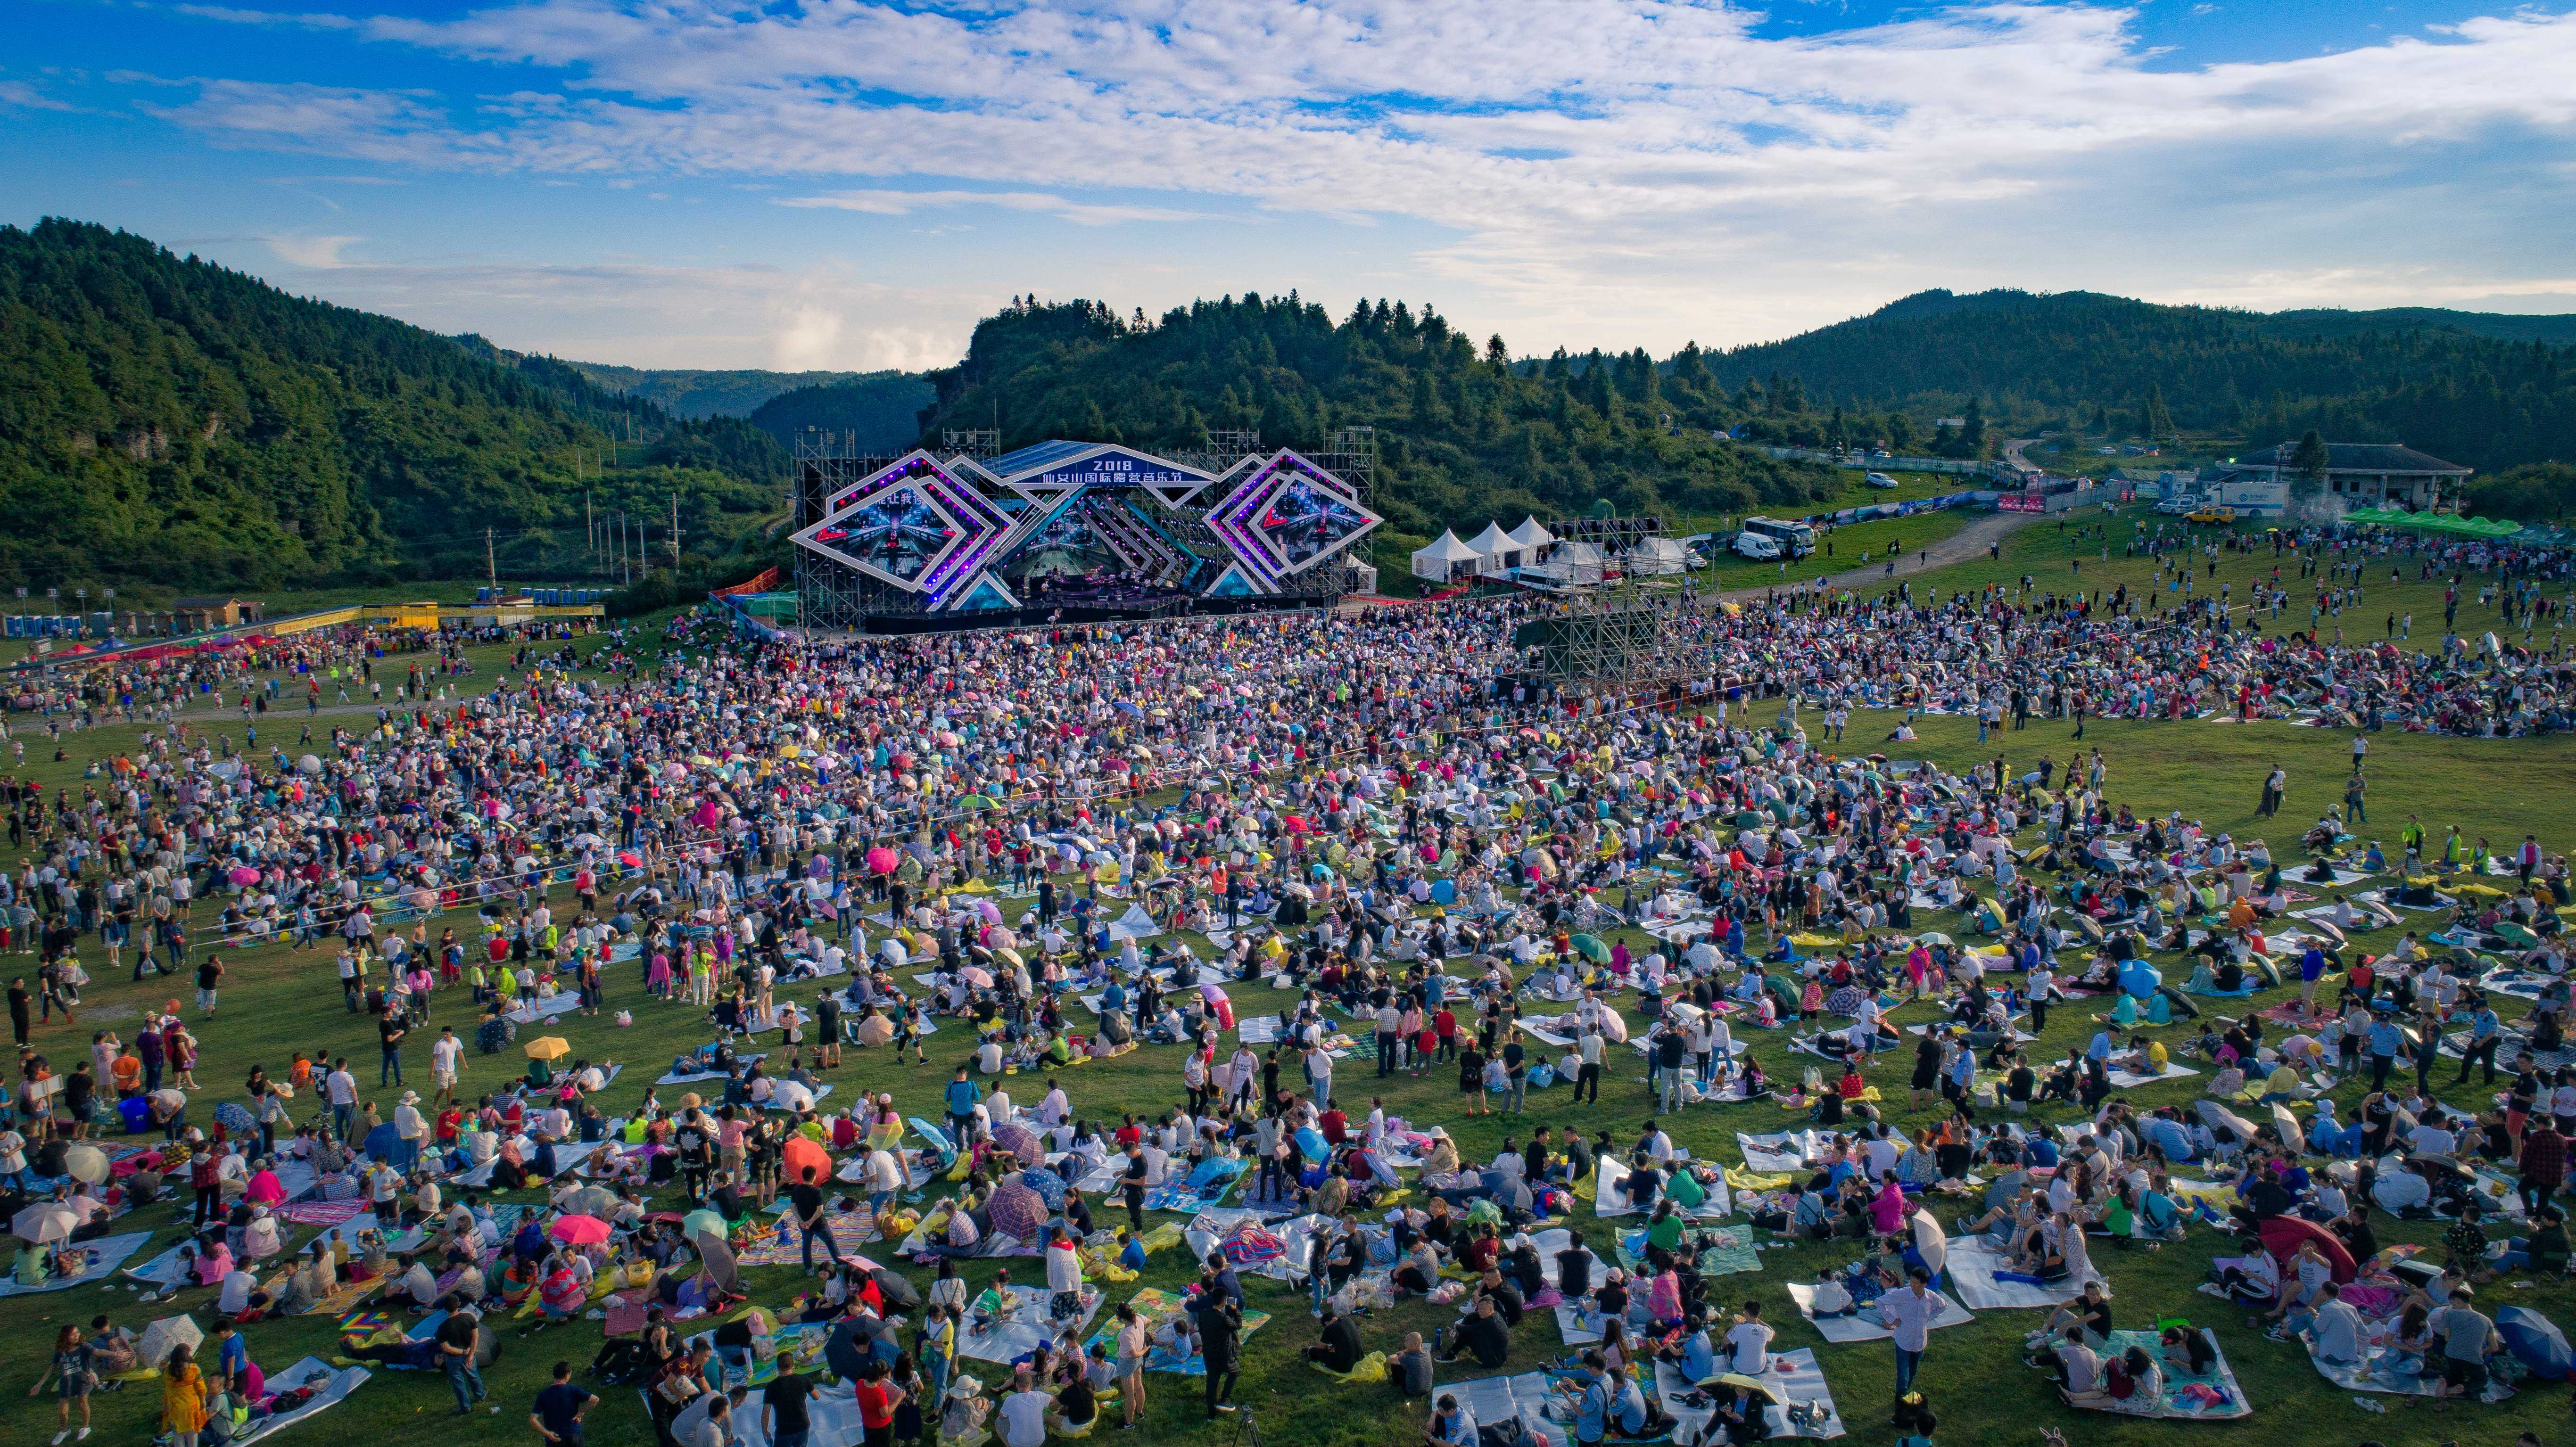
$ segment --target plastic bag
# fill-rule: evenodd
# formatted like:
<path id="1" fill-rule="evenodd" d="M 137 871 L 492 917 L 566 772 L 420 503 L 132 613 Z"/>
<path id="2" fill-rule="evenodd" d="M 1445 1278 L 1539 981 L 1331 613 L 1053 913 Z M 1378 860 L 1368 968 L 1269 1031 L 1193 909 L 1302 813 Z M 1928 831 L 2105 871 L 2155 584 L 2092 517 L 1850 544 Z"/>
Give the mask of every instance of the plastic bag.
<path id="1" fill-rule="evenodd" d="M 1389 1371 L 1386 1355 L 1382 1352 L 1373 1351 L 1360 1359 L 1349 1373 L 1349 1380 L 1356 1383 L 1383 1383 L 1389 1379 Z"/>

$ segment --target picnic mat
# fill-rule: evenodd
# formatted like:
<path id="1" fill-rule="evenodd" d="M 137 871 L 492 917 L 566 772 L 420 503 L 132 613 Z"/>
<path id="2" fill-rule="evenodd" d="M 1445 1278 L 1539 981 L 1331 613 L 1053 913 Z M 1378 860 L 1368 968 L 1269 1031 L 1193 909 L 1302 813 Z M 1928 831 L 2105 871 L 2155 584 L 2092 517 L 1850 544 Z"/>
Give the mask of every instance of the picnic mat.
<path id="1" fill-rule="evenodd" d="M 87 1266 L 79 1275 L 54 1277 L 38 1287 L 21 1285 L 12 1276 L 0 1276 L 0 1298 L 57 1291 L 92 1284 L 112 1277 L 133 1254 L 149 1241 L 153 1232 L 143 1232 L 103 1237 L 75 1245 L 87 1255 Z"/>
<path id="2" fill-rule="evenodd" d="M 1827 1439 L 1846 1436 L 1846 1428 L 1812 1349 L 1772 1354 L 1758 1379 L 1782 1402 L 1810 1410 L 1803 1426 L 1792 1421 L 1785 1405 L 1766 1407 L 1766 1424 L 1770 1438 L 1796 1437 Z M 1713 1407 L 1689 1405 L 1694 1389 L 1672 1362 L 1658 1361 L 1654 1386 L 1665 1411 L 1674 1415 L 1678 1424 L 1673 1435 L 1676 1442 L 1698 1441 L 1714 1417 Z M 1571 1436 L 1560 1430 L 1555 1441 Z"/>
<path id="3" fill-rule="evenodd" d="M 1151 1287 L 1140 1289 L 1129 1303 L 1150 1332 L 1184 1315 L 1189 1308 L 1189 1298 L 1184 1294 Z M 1150 1346 L 1145 1363 L 1146 1370 L 1202 1377 L 1207 1373 L 1203 1356 L 1194 1351 L 1185 1358 L 1169 1345 L 1157 1342 Z M 1268 1312 L 1244 1310 L 1238 1335 L 1248 1336 L 1272 1319 Z M 1114 1354 L 1113 1333 L 1104 1329 L 1093 1334 L 1086 1346 L 1110 1345 Z"/>
<path id="4" fill-rule="evenodd" d="M 2107 1071 L 2109 1082 L 2116 1088 L 2131 1089 L 2158 1082 L 2194 1076 L 2200 1073 L 2197 1069 L 2169 1062 L 2162 1074 L 2153 1076 L 2143 1075 L 2132 1071 L 2116 1069 Z"/>
<path id="5" fill-rule="evenodd" d="M 1701 1230 L 1691 1233 L 1703 1241 L 1695 1261 L 1696 1270 L 1704 1277 L 1760 1270 L 1759 1253 L 1748 1232 L 1726 1228 Z M 1647 1252 L 1646 1232 L 1642 1230 L 1620 1231 L 1617 1240 L 1617 1249 L 1623 1263 L 1634 1272 L 1644 1260 Z"/>
<path id="6" fill-rule="evenodd" d="M 776 1217 L 776 1230 L 757 1242 L 735 1247 L 737 1267 L 798 1265 L 804 1259 L 803 1228 L 784 1213 Z M 872 1211 L 862 1205 L 854 1210 L 826 1212 L 826 1223 L 836 1254 L 845 1259 L 857 1258 L 861 1246 L 879 1239 Z"/>
<path id="7" fill-rule="evenodd" d="M 2088 1269 L 2087 1276 L 2043 1284 L 1998 1279 L 1997 1272 L 2010 1270 L 2003 1255 L 1980 1239 L 1951 1241 L 1946 1262 L 1956 1299 L 1971 1311 L 2054 1307 L 2077 1299 L 2086 1280 L 2101 1280 L 2110 1285 L 2097 1269 Z"/>
<path id="8" fill-rule="evenodd" d="M 961 1335 L 956 1354 L 1008 1365 L 1054 1340 L 1068 1329 L 1080 1335 L 1098 1313 L 1104 1296 L 1096 1286 L 1085 1289 L 1082 1309 L 1076 1317 L 1058 1320 L 1051 1313 L 1052 1292 L 1022 1288 L 1016 1310 L 999 1319 L 974 1319 L 970 1329 Z"/>
<path id="9" fill-rule="evenodd" d="M 370 1370 L 361 1364 L 338 1369 L 316 1357 L 308 1356 L 265 1378 L 270 1391 L 279 1392 L 300 1387 L 310 1387 L 314 1394 L 295 1409 L 270 1415 L 254 1424 L 234 1442 L 246 1447 L 344 1400 L 373 1376 Z"/>
<path id="10" fill-rule="evenodd" d="M 1786 1288 L 1802 1316 L 1830 1343 L 1848 1344 L 1893 1338 L 1893 1331 L 1883 1324 L 1874 1305 L 1864 1305 L 1848 1315 L 1818 1319 L 1812 1314 L 1815 1286 L 1805 1283 L 1788 1283 Z M 1968 1324 L 1975 1320 L 1973 1314 L 1946 1293 L 1935 1291 L 1941 1309 L 1929 1327 L 1933 1330 Z M 1954 1255 L 1958 1248 L 1955 1243 L 1950 1247 Z"/>
<path id="11" fill-rule="evenodd" d="M 1630 1170 L 1625 1163 L 1605 1155 L 1598 1160 L 1594 1182 L 1597 1213 L 1603 1217 L 1612 1218 L 1644 1213 L 1644 1206 L 1628 1202 L 1624 1184 Z M 1700 1205 L 1685 1214 L 1695 1220 L 1710 1221 L 1722 1219 L 1732 1213 L 1731 1193 L 1722 1180 L 1705 1188 L 1708 1194 Z M 1622 1204 L 1612 1205 L 1614 1199 Z"/>
<path id="12" fill-rule="evenodd" d="M 1737 1139 L 1748 1170 L 1768 1174 L 1791 1174 L 1803 1172 L 1805 1160 L 1815 1158 L 1830 1142 L 1830 1134 L 1807 1130 L 1756 1134 L 1738 1132 Z"/>
<path id="13" fill-rule="evenodd" d="M 2141 1348 L 2163 1365 L 2165 1388 L 2152 1403 L 2140 1402 L 2136 1407 L 2094 1408 L 2118 1414 L 2193 1420 L 2223 1420 L 2250 1416 L 2251 1406 L 2221 1352 L 2214 1358 L 2211 1372 L 2194 1375 L 2163 1352 L 2156 1331 L 2114 1330 L 2101 1352 L 2106 1359 L 2123 1353 L 2132 1346 Z M 2215 1351 L 2217 1344 L 2215 1332 L 2199 1327 Z"/>

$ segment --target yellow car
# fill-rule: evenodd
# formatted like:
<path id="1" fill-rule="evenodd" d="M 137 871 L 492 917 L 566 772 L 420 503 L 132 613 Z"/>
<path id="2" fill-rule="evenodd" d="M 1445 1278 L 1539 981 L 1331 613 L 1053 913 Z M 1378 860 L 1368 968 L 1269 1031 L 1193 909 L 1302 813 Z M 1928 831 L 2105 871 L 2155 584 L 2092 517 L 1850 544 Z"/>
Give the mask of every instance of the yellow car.
<path id="1" fill-rule="evenodd" d="M 2207 506 L 2186 515 L 2186 521 L 2195 524 L 2228 524 L 2236 520 L 2236 512 L 2232 507 L 2222 506 Z"/>

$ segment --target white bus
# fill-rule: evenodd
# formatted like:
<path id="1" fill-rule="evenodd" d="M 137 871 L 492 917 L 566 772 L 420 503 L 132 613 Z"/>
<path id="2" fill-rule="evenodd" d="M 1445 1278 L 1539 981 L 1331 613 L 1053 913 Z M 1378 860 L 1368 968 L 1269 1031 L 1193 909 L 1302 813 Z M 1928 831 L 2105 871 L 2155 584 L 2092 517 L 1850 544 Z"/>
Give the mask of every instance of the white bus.
<path id="1" fill-rule="evenodd" d="M 1755 516 L 1744 519 L 1741 532 L 1770 539 L 1782 553 L 1791 558 L 1805 557 L 1814 551 L 1817 539 L 1813 528 L 1802 522 Z"/>

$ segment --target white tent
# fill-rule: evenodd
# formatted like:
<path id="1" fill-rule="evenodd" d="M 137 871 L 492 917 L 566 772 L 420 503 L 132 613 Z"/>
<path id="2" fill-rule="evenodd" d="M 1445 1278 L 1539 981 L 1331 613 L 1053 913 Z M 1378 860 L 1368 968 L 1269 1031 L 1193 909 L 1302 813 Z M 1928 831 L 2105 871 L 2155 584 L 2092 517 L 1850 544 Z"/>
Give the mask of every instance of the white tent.
<path id="1" fill-rule="evenodd" d="M 1638 540 L 1626 555 L 1625 564 L 1630 573 L 1643 576 L 1675 575 L 1684 572 L 1687 559 L 1686 552 L 1677 540 L 1666 537 L 1646 537 Z"/>
<path id="2" fill-rule="evenodd" d="M 1445 530 L 1439 538 L 1411 555 L 1411 570 L 1415 576 L 1446 584 L 1463 567 L 1473 570 L 1482 560 L 1484 555 L 1456 537 L 1453 531 Z"/>
<path id="3" fill-rule="evenodd" d="M 1480 573 L 1498 575 L 1519 562 L 1519 546 L 1496 524 L 1489 521 L 1487 528 L 1467 545 L 1483 556 L 1484 561 L 1477 567 Z"/>
<path id="4" fill-rule="evenodd" d="M 1555 541 L 1555 536 L 1538 522 L 1534 516 L 1528 516 L 1522 524 L 1507 535 L 1515 545 L 1524 550 L 1533 550 Z"/>
<path id="5" fill-rule="evenodd" d="M 1599 584 L 1604 580 L 1605 562 L 1601 551 L 1592 544 L 1580 541 L 1555 542 L 1545 562 L 1523 565 L 1520 576 L 1525 580 L 1535 579 L 1560 586 L 1581 586 Z"/>

